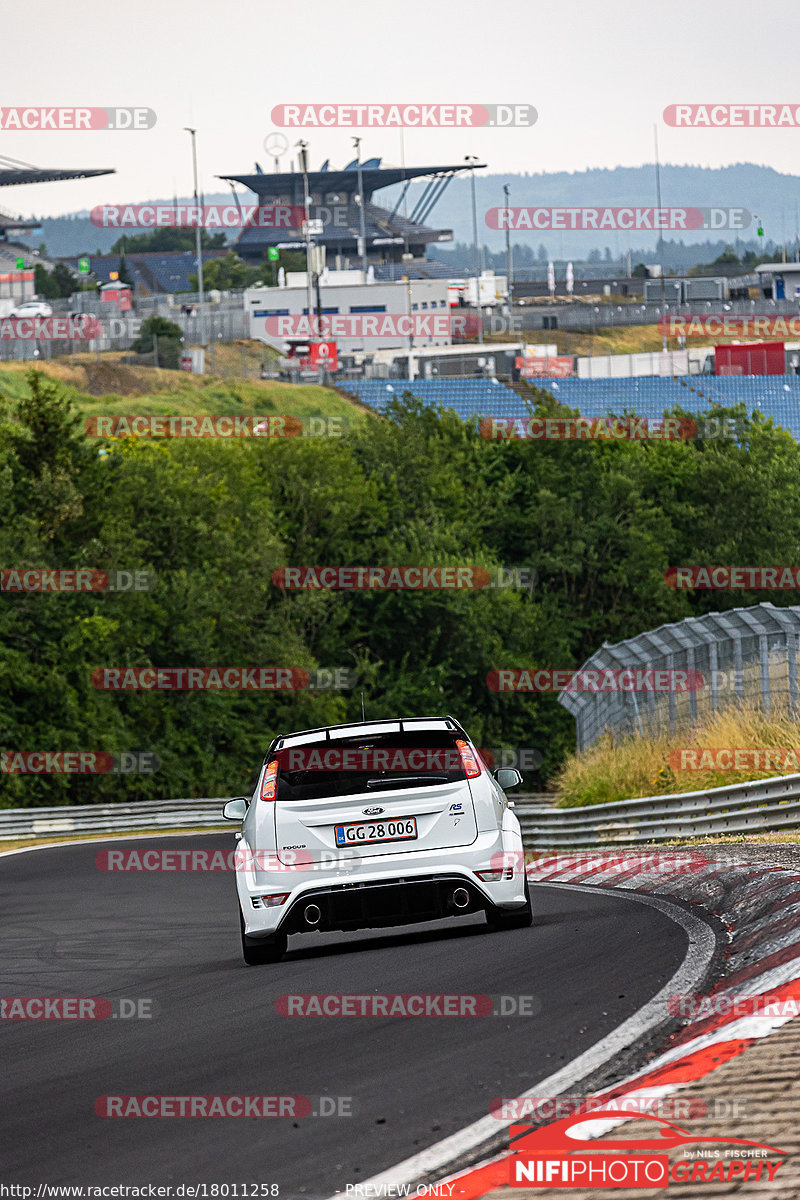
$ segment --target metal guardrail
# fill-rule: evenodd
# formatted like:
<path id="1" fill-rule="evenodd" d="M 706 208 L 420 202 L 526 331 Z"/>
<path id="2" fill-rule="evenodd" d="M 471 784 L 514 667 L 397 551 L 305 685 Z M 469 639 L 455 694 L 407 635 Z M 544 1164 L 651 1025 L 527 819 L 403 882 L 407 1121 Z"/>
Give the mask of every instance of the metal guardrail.
<path id="1" fill-rule="evenodd" d="M 201 827 L 235 829 L 235 825 L 224 820 L 221 809 L 230 797 L 211 799 L 148 801 L 118 804 L 0 809 L 0 840 L 49 838 L 55 834 L 73 835 L 86 834 L 109 835 L 162 828 L 167 831 Z M 531 794 L 517 798 L 535 806 L 543 800 L 544 794 Z"/>
<path id="2" fill-rule="evenodd" d="M 60 834 L 109 834 L 148 829 L 178 830 L 184 828 L 223 826 L 233 828 L 222 818 L 222 808 L 228 797 L 216 799 L 178 800 L 170 801 L 145 801 L 127 804 L 70 806 L 0 809 L 0 839 L 34 839 Z"/>
<path id="3" fill-rule="evenodd" d="M 578 808 L 560 809 L 542 803 L 542 794 L 517 795 L 513 798 L 527 848 L 587 848 L 605 844 L 631 845 L 728 833 L 764 832 L 800 827 L 800 774 L 694 792 L 649 797 Z M 221 810 L 228 797 L 212 799 L 153 801 L 114 805 L 65 806 L 0 810 L 0 839 L 34 840 L 58 834 L 111 834 L 157 829 L 166 831 L 203 827 L 234 828 L 223 820 Z"/>
<path id="4" fill-rule="evenodd" d="M 526 846 L 546 848 L 566 847 L 579 848 L 608 844 L 630 845 L 720 834 L 776 831 L 800 826 L 800 773 L 770 779 L 743 783 L 702 791 L 656 796 L 577 808 L 559 809 L 526 804 L 521 797 L 515 807 Z"/>

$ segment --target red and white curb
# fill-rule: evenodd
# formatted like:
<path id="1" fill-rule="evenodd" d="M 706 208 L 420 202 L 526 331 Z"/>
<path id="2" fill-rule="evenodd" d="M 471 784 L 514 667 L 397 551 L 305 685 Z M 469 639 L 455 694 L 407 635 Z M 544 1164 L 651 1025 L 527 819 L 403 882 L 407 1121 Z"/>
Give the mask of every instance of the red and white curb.
<path id="1" fill-rule="evenodd" d="M 603 868 L 600 853 L 585 865 L 560 870 L 558 865 L 530 865 L 528 874 L 530 881 L 607 888 L 666 898 L 670 896 L 699 905 L 715 913 L 728 928 L 730 941 L 725 974 L 709 992 L 704 1014 L 691 1018 L 668 1039 L 667 1047 L 645 1067 L 591 1096 L 592 1107 L 603 1101 L 614 1101 L 619 1108 L 627 1100 L 657 1099 L 694 1084 L 800 1013 L 800 875 L 788 869 L 709 860 L 695 866 L 689 875 L 669 874 L 619 867 L 620 854 L 616 852 L 612 869 Z M 420 1172 L 413 1181 L 419 1195 L 446 1196 L 456 1200 L 475 1200 L 509 1183 L 509 1153 L 507 1148 L 478 1165 L 432 1182 L 430 1173 L 424 1183 Z M 757 997 L 767 999 L 778 1012 L 756 1012 L 743 1016 L 734 1011 L 720 1011 L 734 997 L 758 1009 Z M 582 1126 L 596 1137 L 629 1118 L 621 1114 L 619 1121 L 604 1119 Z M 397 1171 L 411 1161 L 370 1181 L 399 1189 Z M 559 1095 L 538 1085 L 527 1095 Z M 630 1108 L 643 1110 L 642 1102 Z M 525 1119 L 515 1116 L 508 1124 Z"/>

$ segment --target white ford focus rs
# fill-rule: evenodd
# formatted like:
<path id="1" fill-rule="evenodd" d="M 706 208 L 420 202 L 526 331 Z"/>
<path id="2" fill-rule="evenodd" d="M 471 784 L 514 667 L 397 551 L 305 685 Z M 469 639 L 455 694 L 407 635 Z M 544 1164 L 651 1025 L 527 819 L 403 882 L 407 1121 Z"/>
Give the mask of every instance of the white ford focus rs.
<path id="1" fill-rule="evenodd" d="M 504 791 L 522 782 L 517 770 L 501 769 L 492 774 L 458 722 L 451 717 L 372 720 L 281 735 L 270 744 L 253 795 L 230 800 L 223 809 L 226 819 L 243 821 L 235 860 L 244 960 L 250 965 L 278 961 L 285 951 L 289 934 L 395 926 L 485 912 L 489 925 L 497 930 L 529 926 L 532 916 L 519 823 Z"/>

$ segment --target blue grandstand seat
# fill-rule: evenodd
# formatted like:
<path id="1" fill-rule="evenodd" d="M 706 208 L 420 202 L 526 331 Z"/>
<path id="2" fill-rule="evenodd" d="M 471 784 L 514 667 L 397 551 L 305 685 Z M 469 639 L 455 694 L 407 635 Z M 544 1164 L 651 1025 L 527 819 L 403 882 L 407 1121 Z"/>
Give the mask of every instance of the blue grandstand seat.
<path id="1" fill-rule="evenodd" d="M 610 412 L 632 411 L 652 419 L 661 417 L 664 411 L 679 406 L 689 413 L 706 413 L 717 404 L 727 407 L 743 402 L 749 414 L 757 411 L 788 431 L 796 440 L 800 440 L 800 376 L 711 376 L 663 377 L 638 377 L 618 379 L 586 379 L 570 378 L 541 381 L 541 386 L 552 393 L 560 402 L 588 417 L 602 416 Z M 465 419 L 480 416 L 524 417 L 528 410 L 525 402 L 516 392 L 495 380 L 440 378 L 412 382 L 406 379 L 349 381 L 342 384 L 343 389 L 381 412 L 392 398 L 400 398 L 407 389 L 428 404 L 452 408 Z"/>

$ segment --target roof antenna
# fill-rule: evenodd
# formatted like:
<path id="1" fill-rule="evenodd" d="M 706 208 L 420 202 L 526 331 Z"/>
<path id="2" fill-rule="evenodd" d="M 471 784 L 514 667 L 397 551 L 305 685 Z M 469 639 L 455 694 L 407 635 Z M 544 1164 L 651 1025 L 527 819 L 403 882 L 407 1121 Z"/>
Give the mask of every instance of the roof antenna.
<path id="1" fill-rule="evenodd" d="M 362 721 L 365 720 L 365 713 L 364 694 L 365 693 L 361 692 L 361 699 L 362 717 Z"/>

